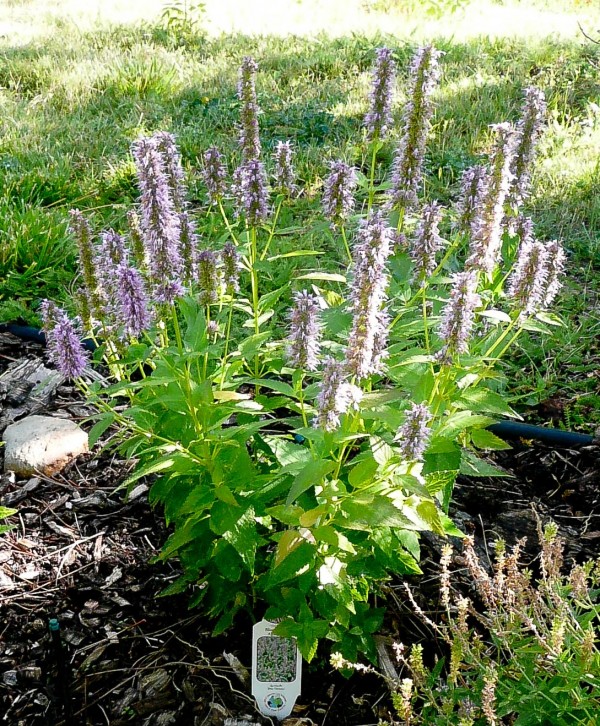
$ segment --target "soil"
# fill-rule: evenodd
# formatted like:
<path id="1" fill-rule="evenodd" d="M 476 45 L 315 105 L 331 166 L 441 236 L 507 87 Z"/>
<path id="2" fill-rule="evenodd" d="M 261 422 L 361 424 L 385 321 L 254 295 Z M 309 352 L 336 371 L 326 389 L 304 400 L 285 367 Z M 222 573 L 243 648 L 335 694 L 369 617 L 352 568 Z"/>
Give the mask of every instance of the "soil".
<path id="1" fill-rule="evenodd" d="M 236 726 L 273 723 L 257 711 L 248 686 L 251 622 L 237 624 L 235 630 L 217 638 L 211 635 L 211 625 L 187 605 L 188 595 L 158 596 L 178 574 L 176 563 L 154 562 L 167 533 L 161 516 L 147 505 L 147 485 L 140 485 L 126 503 L 115 488 L 125 479 L 133 465 L 97 448 L 55 476 L 17 480 L 9 474 L 0 475 L 0 505 L 18 507 L 17 528 L 0 538 L 0 712 L 6 725 L 153 725 Z M 527 557 L 535 559 L 537 521 L 555 520 L 565 541 L 566 559 L 584 560 L 597 556 L 600 544 L 600 451 L 597 446 L 578 450 L 551 449 L 531 442 L 518 441 L 512 450 L 496 453 L 495 463 L 505 469 L 506 477 L 458 481 L 452 515 L 462 530 L 474 535 L 484 557 L 489 543 L 501 535 L 510 544 L 525 535 L 528 539 Z M 346 679 L 319 656 L 308 666 L 304 665 L 302 693 L 287 726 L 364 726 L 393 721 L 388 692 L 382 679 L 362 673 Z M 391 585 L 384 636 L 385 642 L 414 640 L 414 624 L 399 588 Z M 48 412 L 81 421 L 89 414 L 80 396 L 69 384 L 60 386 Z M 14 360 L 43 354 L 42 348 L 0 333 L 0 373 Z M 440 541 L 434 536 L 423 536 L 424 568 L 427 575 L 436 575 Z M 413 580 L 413 588 L 431 588 L 434 576 Z M 59 631 L 51 634 L 48 621 L 58 619 Z"/>

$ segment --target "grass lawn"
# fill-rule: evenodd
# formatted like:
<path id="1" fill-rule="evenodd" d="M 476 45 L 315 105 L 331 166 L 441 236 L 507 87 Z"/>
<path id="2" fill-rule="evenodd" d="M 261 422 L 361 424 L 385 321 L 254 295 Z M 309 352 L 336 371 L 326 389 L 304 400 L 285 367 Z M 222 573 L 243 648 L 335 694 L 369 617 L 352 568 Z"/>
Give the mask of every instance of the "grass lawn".
<path id="1" fill-rule="evenodd" d="M 540 239 L 562 238 L 569 252 L 569 277 L 558 306 L 568 323 L 553 340 L 524 339 L 512 362 L 513 394 L 528 406 L 561 392 L 567 425 L 589 429 L 600 423 L 600 130 L 600 47 L 584 37 L 578 25 L 593 37 L 599 36 L 596 0 L 466 2 L 452 15 L 431 0 L 277 0 L 207 0 L 205 13 L 164 14 L 162 0 L 96 1 L 5 0 L 0 17 L 0 320 L 35 320 L 40 297 L 69 298 L 74 272 L 74 246 L 67 233 L 67 211 L 76 206 L 90 216 L 96 229 L 108 224 L 119 227 L 137 193 L 129 146 L 139 135 L 162 128 L 177 134 L 195 203 L 204 204 L 204 191 L 196 173 L 198 155 L 210 145 L 217 144 L 233 164 L 236 156 L 237 68 L 243 56 L 252 54 L 260 64 L 258 84 L 262 136 L 267 157 L 277 140 L 291 138 L 298 148 L 298 169 L 305 184 L 302 213 L 306 227 L 313 230 L 300 246 L 329 250 L 330 237 L 311 222 L 320 216 L 320 184 L 328 159 L 341 157 L 360 165 L 359 143 L 375 47 L 384 43 L 394 49 L 402 69 L 395 110 L 400 119 L 408 59 L 420 41 L 431 41 L 445 51 L 434 125 L 428 147 L 425 197 L 448 202 L 456 196 L 459 173 L 487 149 L 490 123 L 517 118 L 525 85 L 541 86 L 548 99 L 548 123 L 537 162 L 530 210 Z M 390 160 L 398 133 L 382 150 L 382 161 Z"/>

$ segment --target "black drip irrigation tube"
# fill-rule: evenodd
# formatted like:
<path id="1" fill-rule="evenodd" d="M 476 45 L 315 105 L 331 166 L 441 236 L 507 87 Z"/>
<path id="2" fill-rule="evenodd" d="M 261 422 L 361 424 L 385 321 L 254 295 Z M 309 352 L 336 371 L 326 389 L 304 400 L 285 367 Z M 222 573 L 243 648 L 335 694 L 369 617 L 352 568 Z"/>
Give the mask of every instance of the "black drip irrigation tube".
<path id="1" fill-rule="evenodd" d="M 596 443 L 600 443 L 597 437 L 587 434 L 543 427 L 514 421 L 500 421 L 489 426 L 488 430 L 503 439 L 527 439 L 540 441 L 556 448 L 574 448 L 592 445 Z M 23 340 L 33 341 L 45 345 L 46 341 L 44 332 L 34 327 L 9 323 L 0 325 L 0 332 L 8 332 Z M 92 339 L 86 339 L 82 342 L 86 349 L 93 352 L 98 346 Z"/>

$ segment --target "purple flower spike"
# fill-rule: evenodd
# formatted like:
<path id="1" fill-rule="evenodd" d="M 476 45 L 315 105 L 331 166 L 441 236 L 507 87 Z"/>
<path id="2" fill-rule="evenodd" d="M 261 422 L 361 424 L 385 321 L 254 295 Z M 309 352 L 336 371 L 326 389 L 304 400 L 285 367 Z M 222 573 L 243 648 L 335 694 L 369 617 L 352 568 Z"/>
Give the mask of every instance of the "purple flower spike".
<path id="1" fill-rule="evenodd" d="M 422 461 L 424 453 L 427 447 L 431 435 L 431 431 L 428 425 L 432 418 L 432 415 L 425 403 L 419 404 L 412 403 L 411 408 L 407 411 L 405 423 L 399 428 L 395 438 L 399 443 L 400 452 L 402 457 L 409 461 Z"/>
<path id="2" fill-rule="evenodd" d="M 453 285 L 450 295 L 450 299 L 443 311 L 439 334 L 444 344 L 443 348 L 436 354 L 436 359 L 444 363 L 452 362 L 452 356 L 458 353 L 465 353 L 468 349 L 468 341 L 471 334 L 475 318 L 475 311 L 481 304 L 481 297 L 476 293 L 478 280 L 476 271 L 467 271 L 453 274 Z"/>
<path id="3" fill-rule="evenodd" d="M 356 170 L 342 161 L 335 161 L 330 163 L 330 173 L 325 182 L 322 202 L 325 216 L 333 225 L 341 225 L 350 217 L 355 205 L 353 193 L 357 184 Z"/>
<path id="4" fill-rule="evenodd" d="M 382 361 L 385 356 L 389 319 L 383 308 L 387 299 L 386 294 L 389 279 L 386 270 L 387 261 L 392 251 L 394 238 L 393 230 L 388 226 L 381 212 L 377 211 L 371 213 L 367 219 L 362 221 L 357 234 L 358 240 L 354 250 L 353 278 L 350 297 L 353 320 L 348 340 L 347 355 L 347 371 L 360 380 L 366 378 L 373 373 L 381 372 Z"/>
<path id="5" fill-rule="evenodd" d="M 376 49 L 376 59 L 373 70 L 372 87 L 370 95 L 370 108 L 364 119 L 368 140 L 384 139 L 392 123 L 391 109 L 394 83 L 396 78 L 396 67 L 392 51 L 384 47 Z"/>
<path id="6" fill-rule="evenodd" d="M 547 251 L 542 243 L 531 240 L 527 240 L 520 245 L 518 261 L 513 272 L 508 280 L 506 293 L 508 297 L 512 298 L 523 317 L 529 316 L 539 309 L 543 300 L 547 284 L 547 267 L 546 263 Z"/>
<path id="7" fill-rule="evenodd" d="M 227 188 L 227 170 L 222 155 L 216 147 L 211 147 L 203 153 L 203 167 L 202 174 L 208 193 L 209 199 L 212 204 L 217 204 L 223 197 Z"/>
<path id="8" fill-rule="evenodd" d="M 197 271 L 198 238 L 196 232 L 196 225 L 187 212 L 184 211 L 179 214 L 180 230 L 180 250 L 183 262 L 183 280 L 186 286 L 190 286 L 196 279 Z"/>
<path id="9" fill-rule="evenodd" d="M 133 144 L 132 152 L 136 165 L 141 194 L 141 217 L 140 224 L 150 269 L 150 277 L 153 284 L 155 297 L 160 302 L 171 302 L 183 292 L 182 280 L 184 269 L 184 264 L 180 251 L 181 226 L 172 196 L 163 156 L 151 138 L 142 138 Z"/>
<path id="10" fill-rule="evenodd" d="M 461 178 L 461 189 L 460 196 L 455 208 L 456 212 L 456 228 L 460 231 L 466 233 L 471 232 L 473 221 L 476 217 L 477 203 L 477 199 L 481 194 L 482 185 L 485 184 L 486 174 L 485 166 L 477 165 L 463 171 Z"/>
<path id="11" fill-rule="evenodd" d="M 183 211 L 187 205 L 186 198 L 186 191 L 180 153 L 176 145 L 174 136 L 168 132 L 160 131 L 154 134 L 150 139 L 158 151 L 163 156 L 164 169 L 173 202 L 177 212 Z"/>
<path id="12" fill-rule="evenodd" d="M 436 267 L 436 253 L 442 248 L 442 239 L 439 234 L 439 225 L 442 210 L 438 203 L 433 202 L 424 207 L 421 220 L 418 225 L 410 253 L 414 266 L 413 280 L 418 281 L 422 288 Z"/>
<path id="13" fill-rule="evenodd" d="M 540 137 L 546 113 L 546 106 L 545 95 L 540 89 L 528 86 L 525 90 L 525 95 L 521 118 L 517 125 L 515 154 L 511 166 L 511 172 L 513 177 L 512 184 L 508 198 L 508 204 L 514 208 L 518 208 L 529 196 L 531 185 L 531 168 L 535 155 L 536 147 Z"/>
<path id="14" fill-rule="evenodd" d="M 48 358 L 54 363 L 61 374 L 70 379 L 75 379 L 81 376 L 87 367 L 88 362 L 87 355 L 80 339 L 75 323 L 69 319 L 65 311 L 48 300 L 43 300 L 41 307 L 41 312 L 47 344 Z"/>
<path id="15" fill-rule="evenodd" d="M 429 45 L 418 49 L 411 63 L 408 99 L 403 114 L 403 135 L 397 150 L 394 162 L 392 176 L 392 187 L 388 204 L 390 209 L 411 208 L 417 205 L 418 199 L 417 194 L 423 175 L 422 171 L 426 141 L 433 112 L 431 97 L 439 79 L 438 59 L 443 53 Z"/>
<path id="16" fill-rule="evenodd" d="M 78 250 L 78 256 L 84 284 L 84 292 L 86 297 L 91 318 L 98 320 L 102 318 L 104 311 L 104 304 L 100 290 L 99 274 L 96 268 L 96 259 L 90 226 L 80 210 L 72 209 L 70 213 L 70 230 L 75 238 Z"/>
<path id="17" fill-rule="evenodd" d="M 510 169 L 514 154 L 514 130 L 509 123 L 495 125 L 496 140 L 490 161 L 490 169 L 485 180 L 481 182 L 476 199 L 476 213 L 472 223 L 472 238 L 466 265 L 467 269 L 480 270 L 491 276 L 497 262 L 501 247 L 502 223 L 504 215 L 504 205 L 512 177 Z"/>
<path id="18" fill-rule="evenodd" d="M 115 285 L 117 305 L 116 315 L 126 334 L 137 339 L 150 325 L 151 316 L 149 311 L 147 298 L 142 277 L 137 269 L 124 262 L 117 267 L 115 275 Z"/>
<path id="19" fill-rule="evenodd" d="M 223 270 L 223 279 L 227 293 L 233 295 L 239 291 L 239 258 L 236 247 L 231 241 L 227 241 L 224 246 L 221 252 L 221 258 Z"/>
<path id="20" fill-rule="evenodd" d="M 239 166 L 234 173 L 234 181 L 232 190 L 237 203 L 237 213 L 245 215 L 249 227 L 256 227 L 266 221 L 268 214 L 267 202 L 268 198 L 266 174 L 263 163 L 255 159 Z"/>
<path id="21" fill-rule="evenodd" d="M 198 298 L 201 305 L 209 305 L 217 302 L 219 285 L 220 281 L 217 266 L 217 259 L 215 254 L 210 250 L 202 250 L 198 256 L 198 279 L 200 290 Z"/>
<path id="22" fill-rule="evenodd" d="M 327 358 L 324 365 L 323 375 L 316 404 L 317 410 L 317 415 L 313 422 L 314 426 L 329 432 L 333 431 L 339 427 L 341 422 L 340 416 L 352 409 L 358 410 L 363 394 L 360 388 L 348 382 L 344 364 L 332 358 Z"/>
<path id="23" fill-rule="evenodd" d="M 321 308 L 318 297 L 305 290 L 293 294 L 293 305 L 290 315 L 291 328 L 290 326 L 289 344 L 287 352 L 291 367 L 312 371 L 317 370 L 319 363 L 320 341 L 322 326 L 319 319 Z"/>
<path id="24" fill-rule="evenodd" d="M 547 258 L 546 256 L 547 266 L 547 276 L 545 293 L 542 303 L 543 308 L 551 305 L 559 291 L 562 285 L 560 278 L 564 274 L 566 261 L 566 255 L 562 246 L 558 240 L 554 240 L 546 243 Z"/>
<path id="25" fill-rule="evenodd" d="M 241 103 L 239 137 L 239 142 L 242 153 L 242 163 L 258 159 L 261 152 L 258 118 L 259 110 L 256 93 L 256 75 L 259 67 L 252 57 L 245 57 L 241 63 L 238 85 L 238 97 Z"/>
<path id="26" fill-rule="evenodd" d="M 292 161 L 293 153 L 290 141 L 279 141 L 274 152 L 275 166 L 275 189 L 290 197 L 294 196 L 297 190 L 296 181 L 296 176 Z"/>

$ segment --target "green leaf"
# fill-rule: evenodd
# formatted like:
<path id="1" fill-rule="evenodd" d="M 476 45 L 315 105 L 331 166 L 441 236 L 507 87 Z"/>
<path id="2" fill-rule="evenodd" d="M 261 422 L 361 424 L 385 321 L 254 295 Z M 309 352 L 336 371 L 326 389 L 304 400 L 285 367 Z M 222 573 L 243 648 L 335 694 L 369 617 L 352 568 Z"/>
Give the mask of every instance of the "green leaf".
<path id="1" fill-rule="evenodd" d="M 460 473 L 469 476 L 494 477 L 508 477 L 512 476 L 510 473 L 495 466 L 477 457 L 473 452 L 463 449 L 463 453 L 461 462 Z"/>
<path id="2" fill-rule="evenodd" d="M 467 429 L 475 427 L 483 427 L 494 423 L 494 420 L 488 417 L 471 413 L 472 411 L 464 410 L 455 412 L 443 420 L 442 424 L 435 432 L 437 437 L 456 438 L 457 434 Z"/>
<path id="3" fill-rule="evenodd" d="M 254 510 L 251 506 L 242 516 L 231 530 L 225 532 L 223 536 L 235 549 L 251 574 L 254 574 L 254 568 L 256 552 L 258 546 L 263 540 L 258 534 L 256 527 L 257 527 Z"/>
<path id="4" fill-rule="evenodd" d="M 388 497 L 379 495 L 371 497 L 371 503 L 367 506 L 355 498 L 343 501 L 340 508 L 346 515 L 341 524 L 344 528 L 368 531 L 377 527 L 407 528 L 414 529 L 412 522 L 401 510 L 396 507 Z"/>
<path id="5" fill-rule="evenodd" d="M 193 469 L 198 464 L 183 452 L 174 451 L 176 452 L 168 453 L 153 460 L 138 469 L 129 477 L 117 487 L 116 491 L 122 488 L 127 488 L 144 476 L 148 476 L 163 471 L 170 470 L 180 473 L 184 473 Z"/>
<path id="6" fill-rule="evenodd" d="M 475 412 L 482 412 L 519 419 L 523 418 L 510 407 L 502 396 L 486 388 L 479 387 L 463 391 L 460 396 L 456 401 L 457 405 Z"/>
<path id="7" fill-rule="evenodd" d="M 287 554 L 280 564 L 276 566 L 270 571 L 265 589 L 271 589 L 281 583 L 289 580 L 295 577 L 305 570 L 309 565 L 313 564 L 316 552 L 315 547 L 304 539 L 303 541 Z"/>
<path id="8" fill-rule="evenodd" d="M 320 484 L 326 475 L 335 469 L 336 463 L 330 460 L 313 460 L 308 462 L 296 476 L 293 483 L 286 501 L 288 505 L 292 504 L 301 494 L 312 486 Z"/>
<path id="9" fill-rule="evenodd" d="M 107 429 L 111 426 L 115 419 L 115 414 L 112 412 L 107 412 L 101 415 L 88 434 L 88 443 L 90 448 L 94 447 L 98 440 Z"/>
<path id="10" fill-rule="evenodd" d="M 239 348 L 240 353 L 246 358 L 251 358 L 261 351 L 264 345 L 271 337 L 271 331 L 264 331 L 264 332 L 252 335 L 247 338 L 240 343 Z"/>
<path id="11" fill-rule="evenodd" d="M 1 506 L 0 507 L 0 519 L 3 519 L 13 515 L 17 513 L 18 510 Z"/>
<path id="12" fill-rule="evenodd" d="M 256 322 L 259 327 L 273 316 L 275 312 L 272 308 L 260 314 Z M 245 321 L 242 325 L 243 328 L 255 328 L 255 322 L 253 318 L 252 318 Z"/>
<path id="13" fill-rule="evenodd" d="M 326 253 L 322 251 L 308 250 L 295 250 L 290 252 L 273 256 L 266 259 L 268 262 L 272 262 L 281 259 L 293 257 L 297 257 L 318 256 Z"/>
<path id="14" fill-rule="evenodd" d="M 487 429 L 474 429 L 471 433 L 471 439 L 473 443 L 477 448 L 485 450 L 507 450 L 512 449 L 510 445 Z"/>
<path id="15" fill-rule="evenodd" d="M 290 384 L 281 381 L 269 379 L 248 379 L 247 383 L 260 386 L 292 398 L 297 398 L 295 391 Z"/>
<path id="16" fill-rule="evenodd" d="M 313 273 L 309 273 L 296 277 L 297 280 L 313 280 L 330 281 L 344 283 L 344 285 L 347 281 L 345 276 L 337 273 L 315 272 Z"/>
<path id="17" fill-rule="evenodd" d="M 501 322 L 511 323 L 511 319 L 508 314 L 499 310 L 492 309 L 488 310 L 480 311 L 478 314 L 483 317 L 489 318 Z"/>

